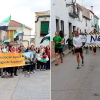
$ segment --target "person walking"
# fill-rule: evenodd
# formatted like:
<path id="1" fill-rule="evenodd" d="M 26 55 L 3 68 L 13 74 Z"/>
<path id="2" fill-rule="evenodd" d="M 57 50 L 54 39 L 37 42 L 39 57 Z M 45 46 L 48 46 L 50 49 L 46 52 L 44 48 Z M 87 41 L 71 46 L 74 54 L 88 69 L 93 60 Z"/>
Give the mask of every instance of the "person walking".
<path id="1" fill-rule="evenodd" d="M 36 60 L 36 51 L 34 46 L 31 46 L 31 53 L 32 51 L 31 56 L 31 62 L 30 69 L 31 75 L 34 71 L 35 74 L 35 70 Z"/>
<path id="2" fill-rule="evenodd" d="M 64 57 L 64 50 L 65 42 L 65 38 L 64 37 L 68 34 L 64 34 L 62 30 L 59 32 L 59 36 L 63 39 L 62 46 L 62 54 Z"/>
<path id="3" fill-rule="evenodd" d="M 58 54 L 60 54 L 61 62 L 62 64 L 63 62 L 62 49 L 63 38 L 59 36 L 59 33 L 57 32 L 55 32 L 55 38 L 54 36 L 53 40 L 55 47 L 54 46 L 55 50 L 55 57 L 56 61 L 55 65 L 58 66 Z"/>
<path id="4" fill-rule="evenodd" d="M 78 31 L 74 31 L 74 32 L 75 37 L 73 39 L 73 43 L 75 50 L 77 62 L 78 64 L 77 69 L 81 68 L 80 67 L 80 56 L 82 60 L 82 66 L 84 66 L 84 59 L 82 47 L 82 35 L 79 35 Z M 84 38 L 86 38 L 85 36 Z"/>
<path id="5" fill-rule="evenodd" d="M 93 54 L 96 55 L 96 53 L 97 49 L 95 45 L 93 48 Z M 95 28 L 94 30 L 94 34 L 98 33 L 97 32 Z"/>

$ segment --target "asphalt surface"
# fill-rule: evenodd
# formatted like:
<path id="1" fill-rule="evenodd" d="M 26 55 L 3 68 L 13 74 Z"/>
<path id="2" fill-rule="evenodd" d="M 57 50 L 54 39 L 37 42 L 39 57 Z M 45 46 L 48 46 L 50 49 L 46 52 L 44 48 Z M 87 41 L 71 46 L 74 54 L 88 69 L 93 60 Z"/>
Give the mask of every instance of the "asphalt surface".
<path id="1" fill-rule="evenodd" d="M 93 55 L 91 50 L 87 55 L 84 51 L 85 65 L 83 66 L 79 69 L 77 69 L 77 64 L 75 55 L 69 54 L 64 57 L 64 62 L 62 65 L 60 62 L 59 66 L 55 66 L 55 64 L 54 62 L 51 66 L 51 100 L 100 100 L 100 49 L 97 50 L 97 55 Z"/>
<path id="2" fill-rule="evenodd" d="M 0 78 L 0 100 L 50 100 L 50 70 L 46 70 L 48 71 L 37 71 L 33 74 L 30 74 L 30 78 L 27 74 L 25 77 L 25 73 L 21 71 L 18 72 L 18 76 L 16 76 L 12 78 Z"/>

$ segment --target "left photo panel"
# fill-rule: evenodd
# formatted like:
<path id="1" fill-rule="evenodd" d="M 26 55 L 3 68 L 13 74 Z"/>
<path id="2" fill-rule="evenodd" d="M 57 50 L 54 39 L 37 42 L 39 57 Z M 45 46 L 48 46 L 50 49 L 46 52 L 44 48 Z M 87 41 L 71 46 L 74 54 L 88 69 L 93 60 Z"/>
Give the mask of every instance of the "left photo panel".
<path id="1" fill-rule="evenodd" d="M 49 0 L 8 0 L 2 0 L 4 1 L 0 1 L 0 10 L 1 14 L 0 19 L 0 100 L 51 100 L 51 82 L 50 75 L 51 77 L 50 70 L 50 9 L 51 1 Z"/>

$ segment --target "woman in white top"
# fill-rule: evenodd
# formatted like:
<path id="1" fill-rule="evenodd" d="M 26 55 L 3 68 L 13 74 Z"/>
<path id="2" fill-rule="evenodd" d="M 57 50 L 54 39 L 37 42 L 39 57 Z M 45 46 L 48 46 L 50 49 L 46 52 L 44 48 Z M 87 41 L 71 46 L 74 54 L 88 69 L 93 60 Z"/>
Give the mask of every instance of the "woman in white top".
<path id="1" fill-rule="evenodd" d="M 82 63 L 82 67 L 84 64 L 84 59 L 82 47 L 83 46 L 82 41 L 83 36 L 81 35 L 79 35 L 78 31 L 74 31 L 75 37 L 73 39 L 73 44 L 75 48 L 75 51 L 77 59 L 78 66 L 77 69 L 81 68 L 80 67 L 80 57 L 81 55 Z M 84 37 L 86 40 L 88 39 L 84 36 Z"/>

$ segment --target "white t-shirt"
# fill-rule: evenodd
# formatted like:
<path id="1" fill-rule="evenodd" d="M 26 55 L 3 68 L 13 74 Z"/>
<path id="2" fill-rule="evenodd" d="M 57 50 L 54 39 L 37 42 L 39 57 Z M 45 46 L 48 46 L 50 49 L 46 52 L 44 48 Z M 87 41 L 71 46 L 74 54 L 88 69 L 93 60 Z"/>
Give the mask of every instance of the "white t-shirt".
<path id="1" fill-rule="evenodd" d="M 41 54 L 38 54 L 37 52 L 36 57 L 39 62 L 41 59 Z"/>
<path id="2" fill-rule="evenodd" d="M 1 52 L 2 52 L 1 48 L 0 51 Z"/>
<path id="3" fill-rule="evenodd" d="M 82 41 L 83 43 L 82 39 L 83 37 L 84 36 L 80 35 L 73 38 L 73 45 L 76 47 L 81 47 L 82 45 Z M 86 39 L 87 39 L 85 35 L 84 37 Z"/>

